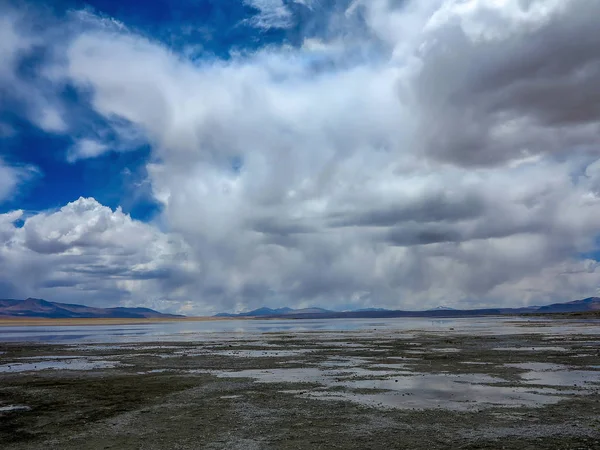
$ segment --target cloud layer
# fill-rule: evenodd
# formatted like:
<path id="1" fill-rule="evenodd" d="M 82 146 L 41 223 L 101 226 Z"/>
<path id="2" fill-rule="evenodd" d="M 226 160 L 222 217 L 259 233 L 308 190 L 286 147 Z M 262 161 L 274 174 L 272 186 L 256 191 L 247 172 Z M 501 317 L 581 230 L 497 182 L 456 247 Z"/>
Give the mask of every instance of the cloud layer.
<path id="1" fill-rule="evenodd" d="M 148 144 L 151 149 L 146 181 L 163 211 L 153 224 L 140 223 L 91 199 L 80 199 L 56 211 L 23 216 L 13 212 L 0 217 L 0 263 L 4 268 L 0 284 L 14 294 L 105 303 L 123 302 L 197 314 L 267 305 L 420 308 L 444 304 L 461 307 L 528 304 L 597 294 L 600 270 L 594 257 L 600 226 L 600 33 L 600 1 L 584 0 L 355 1 L 329 11 L 319 2 L 258 1 L 247 2 L 257 12 L 244 26 L 287 28 L 297 21 L 291 4 L 327 17 L 327 28 L 306 26 L 303 45 L 271 45 L 251 53 L 232 53 L 228 60 L 194 59 L 112 20 L 74 13 L 67 17 L 69 31 L 53 37 L 48 56 L 33 79 L 23 79 L 8 65 L 0 73 L 0 90 L 18 78 L 18 85 L 35 87 L 12 96 L 27 118 L 46 131 L 71 134 L 75 140 L 63 157 L 69 161 L 86 160 Z M 39 36 L 16 25 L 18 14 L 11 13 L 0 52 L 16 62 Z M 78 114 L 52 90 L 69 85 L 79 93 Z M 46 108 L 51 119 L 41 120 L 33 112 Z M 95 117 L 94 127 L 81 117 Z M 13 225 L 24 217 L 24 227 Z"/>

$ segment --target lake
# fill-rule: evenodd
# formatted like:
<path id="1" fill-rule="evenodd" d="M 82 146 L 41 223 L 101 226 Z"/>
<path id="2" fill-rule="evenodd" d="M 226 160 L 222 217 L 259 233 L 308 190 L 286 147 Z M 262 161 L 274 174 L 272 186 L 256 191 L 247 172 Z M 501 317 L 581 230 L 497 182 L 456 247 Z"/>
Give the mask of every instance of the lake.
<path id="1" fill-rule="evenodd" d="M 0 327 L 0 342 L 78 343 L 138 343 L 158 341 L 176 342 L 177 341 L 188 342 L 219 339 L 233 339 L 265 333 L 275 333 L 294 332 L 300 333 L 354 331 L 366 332 L 378 330 L 426 332 L 437 332 L 478 335 L 536 333 L 556 334 L 571 333 L 585 334 L 597 332 L 600 320 L 581 320 L 575 321 L 517 317 L 471 317 L 438 319 L 424 318 L 348 319 L 283 320 L 233 320 L 172 322 L 126 325 L 20 326 L 10 326 Z"/>

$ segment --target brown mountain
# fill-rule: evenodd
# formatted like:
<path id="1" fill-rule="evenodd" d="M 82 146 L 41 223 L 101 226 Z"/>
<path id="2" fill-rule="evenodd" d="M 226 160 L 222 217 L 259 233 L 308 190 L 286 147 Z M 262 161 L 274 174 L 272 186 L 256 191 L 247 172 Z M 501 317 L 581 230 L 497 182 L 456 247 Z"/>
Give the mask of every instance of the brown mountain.
<path id="1" fill-rule="evenodd" d="M 56 302 L 51 302 L 40 299 L 29 298 L 25 300 L 7 299 L 0 299 L 0 318 L 14 318 L 18 317 L 35 318 L 169 318 L 184 317 L 179 315 L 164 314 L 148 308 L 129 308 L 125 307 L 103 308 L 97 308 L 74 304 L 68 304 Z"/>

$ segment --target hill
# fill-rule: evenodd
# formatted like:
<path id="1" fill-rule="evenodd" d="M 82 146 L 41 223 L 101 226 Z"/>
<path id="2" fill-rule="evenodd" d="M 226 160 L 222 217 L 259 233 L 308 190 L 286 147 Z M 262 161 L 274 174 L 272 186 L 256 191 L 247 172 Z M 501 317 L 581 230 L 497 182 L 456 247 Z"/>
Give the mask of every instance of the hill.
<path id="1" fill-rule="evenodd" d="M 169 318 L 184 317 L 179 315 L 164 314 L 148 308 L 129 308 L 125 307 L 103 308 L 95 308 L 82 305 L 51 302 L 41 299 L 29 298 L 25 300 L 7 299 L 0 299 L 0 318 L 113 318 Z"/>

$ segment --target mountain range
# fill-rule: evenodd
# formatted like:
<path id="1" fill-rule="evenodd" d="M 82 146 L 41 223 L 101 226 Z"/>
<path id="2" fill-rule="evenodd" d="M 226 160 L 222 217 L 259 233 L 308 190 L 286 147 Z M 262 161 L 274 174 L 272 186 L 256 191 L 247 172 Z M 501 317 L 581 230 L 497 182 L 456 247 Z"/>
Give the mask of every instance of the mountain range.
<path id="1" fill-rule="evenodd" d="M 278 318 L 301 319 L 336 318 L 374 318 L 397 317 L 458 317 L 511 314 L 530 314 L 600 312 L 600 297 L 591 297 L 585 299 L 562 303 L 558 303 L 542 306 L 535 306 L 520 308 L 490 308 L 466 310 L 453 309 L 446 307 L 440 307 L 424 311 L 391 310 L 379 308 L 369 308 L 350 311 L 333 311 L 315 307 L 311 308 L 295 309 L 287 307 L 273 309 L 265 307 L 238 314 L 220 313 L 214 317 L 231 318 Z M 148 308 L 134 307 L 95 308 L 82 305 L 52 302 L 41 299 L 29 298 L 25 300 L 0 299 L 0 318 L 154 318 L 161 319 L 186 317 L 180 315 L 164 314 Z"/>
<path id="2" fill-rule="evenodd" d="M 140 308 L 136 307 L 130 308 L 125 307 L 103 308 L 97 308 L 74 304 L 68 304 L 56 302 L 51 302 L 41 299 L 29 298 L 25 300 L 7 299 L 0 299 L 0 318 L 112 318 L 170 318 L 185 317 L 176 315 L 164 314 L 148 308 Z"/>
<path id="3" fill-rule="evenodd" d="M 351 311 L 334 311 L 318 308 L 293 309 L 288 307 L 273 309 L 265 307 L 250 311 L 236 314 L 220 313 L 214 317 L 247 318 L 257 317 L 282 318 L 292 318 L 296 319 L 307 318 L 374 318 L 397 317 L 450 317 L 519 314 L 569 313 L 600 311 L 600 297 L 591 297 L 585 299 L 542 306 L 534 306 L 518 308 L 485 308 L 465 310 L 454 309 L 444 306 L 424 311 L 391 310 L 379 308 L 370 308 Z"/>
<path id="4" fill-rule="evenodd" d="M 304 315 L 306 314 L 311 315 L 328 314 L 334 312 L 332 311 L 320 308 L 312 308 L 294 309 L 287 307 L 273 309 L 265 307 L 263 307 L 247 312 L 235 314 L 223 313 L 216 314 L 215 317 L 252 317 L 275 316 L 300 315 Z"/>

